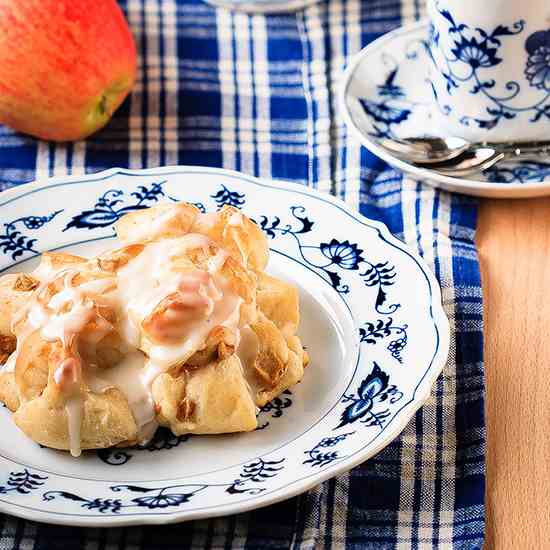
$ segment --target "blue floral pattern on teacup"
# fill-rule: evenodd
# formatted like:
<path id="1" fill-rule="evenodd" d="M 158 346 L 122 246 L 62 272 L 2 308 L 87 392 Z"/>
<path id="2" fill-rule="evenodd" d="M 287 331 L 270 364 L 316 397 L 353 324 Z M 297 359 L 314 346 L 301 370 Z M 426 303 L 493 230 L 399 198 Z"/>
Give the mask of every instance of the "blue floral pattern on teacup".
<path id="1" fill-rule="evenodd" d="M 526 43 L 526 50 L 529 55 L 525 72 L 526 77 L 532 86 L 546 91 L 550 93 L 550 28 L 549 30 L 537 32 L 530 36 Z"/>
<path id="2" fill-rule="evenodd" d="M 461 125 L 486 130 L 491 130 L 521 115 L 527 124 L 533 124 L 543 120 L 546 124 L 550 119 L 550 31 L 542 30 L 526 36 L 524 19 L 507 24 L 499 24 L 490 29 L 474 28 L 458 20 L 449 10 L 441 8 L 440 3 L 435 1 L 435 9 L 446 26 L 437 28 L 431 24 L 430 53 L 438 75 L 432 79 L 434 95 L 443 113 L 454 117 Z M 493 69 L 503 62 L 505 45 L 510 48 L 513 40 L 520 40 L 525 46 L 526 56 L 524 74 L 527 81 L 509 80 L 500 82 Z M 479 96 L 479 113 L 467 112 L 456 95 L 460 93 Z M 445 45 L 442 39 L 443 32 L 448 38 Z M 533 88 L 543 93 L 533 96 Z M 524 93 L 530 89 L 531 95 Z"/>
<path id="3" fill-rule="evenodd" d="M 457 59 L 470 66 L 473 72 L 481 67 L 486 68 L 492 67 L 499 64 L 502 60 L 497 56 L 498 47 L 490 47 L 491 42 L 496 42 L 497 31 L 496 30 L 490 35 L 482 35 L 483 38 L 478 41 L 475 36 L 469 39 L 461 34 L 460 41 L 455 42 L 455 47 L 451 50 Z"/>

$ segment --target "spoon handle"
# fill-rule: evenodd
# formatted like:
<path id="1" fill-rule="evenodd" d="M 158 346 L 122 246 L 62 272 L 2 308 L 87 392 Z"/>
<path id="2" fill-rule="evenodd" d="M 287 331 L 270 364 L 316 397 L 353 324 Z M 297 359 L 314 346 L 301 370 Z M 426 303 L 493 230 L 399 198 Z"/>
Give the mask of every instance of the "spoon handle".
<path id="1" fill-rule="evenodd" d="M 525 147 L 521 149 L 517 148 L 509 151 L 495 150 L 492 155 L 482 160 L 477 161 L 461 162 L 451 161 L 442 165 L 432 169 L 446 176 L 460 178 L 465 178 L 484 171 L 492 167 L 505 160 L 519 160 L 541 154 L 541 147 L 535 148 Z M 549 143 L 547 151 L 550 152 L 550 145 Z"/>
<path id="2" fill-rule="evenodd" d="M 512 157 L 520 157 L 528 155 L 541 155 L 550 154 L 550 141 L 537 141 L 533 142 L 515 142 L 495 144 L 491 144 L 490 147 L 494 147 L 495 151 L 502 152 Z"/>

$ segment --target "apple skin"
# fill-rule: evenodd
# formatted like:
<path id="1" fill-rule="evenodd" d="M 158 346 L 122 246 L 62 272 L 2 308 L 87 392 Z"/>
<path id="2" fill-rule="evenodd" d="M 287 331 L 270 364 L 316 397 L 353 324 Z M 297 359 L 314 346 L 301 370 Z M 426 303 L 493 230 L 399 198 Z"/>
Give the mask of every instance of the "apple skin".
<path id="1" fill-rule="evenodd" d="M 0 0 L 0 122 L 16 130 L 47 140 L 61 141 L 82 139 L 104 126 L 132 88 L 136 78 L 136 50 L 133 38 L 123 14 L 115 0 Z"/>

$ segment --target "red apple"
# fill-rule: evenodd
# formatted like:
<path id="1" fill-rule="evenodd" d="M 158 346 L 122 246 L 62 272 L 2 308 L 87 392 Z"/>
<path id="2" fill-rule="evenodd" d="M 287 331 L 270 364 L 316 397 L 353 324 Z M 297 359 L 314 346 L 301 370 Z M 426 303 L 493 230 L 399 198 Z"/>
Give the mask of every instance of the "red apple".
<path id="1" fill-rule="evenodd" d="M 0 0 L 0 122 L 20 131 L 44 139 L 61 141 L 82 139 L 105 125 L 132 88 L 136 75 L 136 51 L 133 39 L 124 16 L 115 0 Z"/>

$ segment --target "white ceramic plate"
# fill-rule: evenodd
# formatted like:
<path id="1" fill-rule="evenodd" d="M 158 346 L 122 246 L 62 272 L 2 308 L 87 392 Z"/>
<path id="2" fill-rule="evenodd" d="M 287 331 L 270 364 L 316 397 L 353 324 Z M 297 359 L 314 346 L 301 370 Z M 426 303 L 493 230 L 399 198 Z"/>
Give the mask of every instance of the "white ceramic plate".
<path id="1" fill-rule="evenodd" d="M 321 0 L 205 0 L 205 2 L 214 6 L 242 12 L 259 14 L 280 13 L 291 13 L 303 9 L 319 2 Z"/>
<path id="2" fill-rule="evenodd" d="M 471 179 L 460 179 L 443 176 L 426 168 L 420 168 L 395 158 L 377 144 L 377 137 L 407 137 L 425 135 L 439 135 L 442 127 L 441 114 L 436 105 L 428 78 L 428 70 L 431 62 L 427 52 L 428 22 L 420 22 L 400 28 L 383 36 L 366 47 L 351 61 L 342 79 L 340 94 L 341 111 L 349 128 L 363 145 L 389 164 L 429 184 L 451 191 L 473 195 L 500 198 L 523 198 L 550 195 L 550 158 L 542 158 L 536 161 L 513 162 L 503 163 Z"/>
<path id="3" fill-rule="evenodd" d="M 39 447 L 17 430 L 7 409 L 0 409 L 0 512 L 59 524 L 105 526 L 171 522 L 236 513 L 288 498 L 360 463 L 377 453 L 397 436 L 426 398 L 447 357 L 450 327 L 442 310 L 439 285 L 423 262 L 381 224 L 361 216 L 336 199 L 293 184 L 254 179 L 235 172 L 195 167 L 177 167 L 139 171 L 113 170 L 83 177 L 62 178 L 18 187 L 0 194 L 0 273 L 31 269 L 40 251 L 61 249 L 83 255 L 115 245 L 113 223 L 126 212 L 165 201 L 185 200 L 211 211 L 229 202 L 257 221 L 270 238 L 271 258 L 268 271 L 293 282 L 300 290 L 302 317 L 300 333 L 312 359 L 302 383 L 267 406 L 260 412 L 260 428 L 252 433 L 221 436 L 175 437 L 161 431 L 148 448 L 86 452 L 78 460 L 65 453 Z"/>

